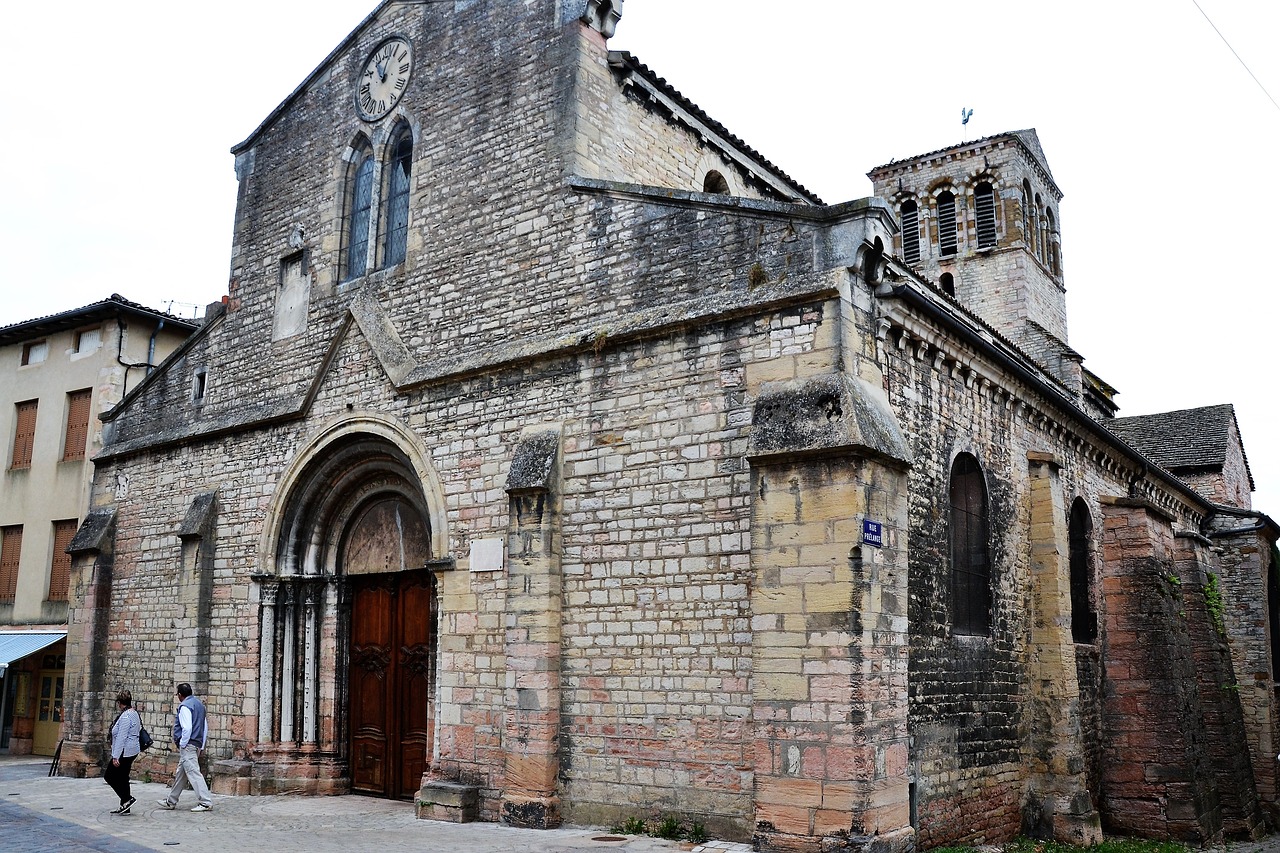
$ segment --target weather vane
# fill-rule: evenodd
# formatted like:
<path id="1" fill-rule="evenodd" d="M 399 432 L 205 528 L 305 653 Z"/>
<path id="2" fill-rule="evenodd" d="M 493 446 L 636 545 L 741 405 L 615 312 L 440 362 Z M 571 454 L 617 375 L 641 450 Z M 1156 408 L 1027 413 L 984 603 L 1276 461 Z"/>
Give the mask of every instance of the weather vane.
<path id="1" fill-rule="evenodd" d="M 974 112 L 973 109 L 962 107 L 961 113 L 962 121 L 962 126 L 966 132 L 962 134 L 962 142 L 967 141 L 967 125 Z"/>

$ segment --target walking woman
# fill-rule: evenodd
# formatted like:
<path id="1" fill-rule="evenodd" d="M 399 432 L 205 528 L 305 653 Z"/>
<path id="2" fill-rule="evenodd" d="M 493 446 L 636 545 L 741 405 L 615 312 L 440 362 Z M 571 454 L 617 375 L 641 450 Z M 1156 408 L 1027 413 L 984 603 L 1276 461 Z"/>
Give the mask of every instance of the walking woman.
<path id="1" fill-rule="evenodd" d="M 116 698 L 119 714 L 111 729 L 111 760 L 104 772 L 105 780 L 119 796 L 119 808 L 112 810 L 111 814 L 128 815 L 135 800 L 130 791 L 130 772 L 132 763 L 140 751 L 139 734 L 142 726 L 138 712 L 132 708 L 132 699 L 130 690 L 120 690 Z"/>

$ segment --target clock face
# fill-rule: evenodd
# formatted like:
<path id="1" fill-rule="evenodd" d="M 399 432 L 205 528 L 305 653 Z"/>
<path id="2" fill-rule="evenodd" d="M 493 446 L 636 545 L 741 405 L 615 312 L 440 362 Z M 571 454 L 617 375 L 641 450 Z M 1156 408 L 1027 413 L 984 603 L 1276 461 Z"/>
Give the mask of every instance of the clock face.
<path id="1" fill-rule="evenodd" d="M 410 43 L 403 38 L 395 37 L 382 42 L 369 56 L 360 73 L 355 99 L 357 111 L 362 118 L 368 121 L 378 120 L 391 111 L 397 104 L 407 87 L 412 69 L 412 49 Z"/>

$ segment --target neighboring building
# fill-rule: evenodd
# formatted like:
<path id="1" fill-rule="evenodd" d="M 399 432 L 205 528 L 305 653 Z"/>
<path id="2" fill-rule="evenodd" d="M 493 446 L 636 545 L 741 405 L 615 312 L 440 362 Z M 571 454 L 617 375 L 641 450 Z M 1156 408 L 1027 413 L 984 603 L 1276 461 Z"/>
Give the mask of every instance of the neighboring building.
<path id="1" fill-rule="evenodd" d="M 190 681 L 211 709 L 210 772 L 220 793 L 355 792 L 416 799 L 422 815 L 540 827 L 673 814 L 767 850 L 905 849 L 1029 834 L 1094 841 L 1102 828 L 1199 841 L 1258 834 L 1276 804 L 1272 520 L 1170 472 L 1110 428 L 1115 394 L 1068 345 L 1058 191 L 1033 130 L 998 135 L 873 170 L 876 198 L 826 206 L 630 55 L 606 48 L 623 4 L 601 0 L 384 2 L 234 151 L 240 184 L 227 305 L 107 415 L 90 513 L 74 539 L 65 772 L 93 773 L 121 673 L 157 726 L 177 681 Z M 1223 477 L 1239 485 L 1230 450 Z M 142 760 L 159 773 L 163 751 Z"/>
<path id="2" fill-rule="evenodd" d="M 63 670 L 71 557 L 66 550 L 87 511 L 93 471 L 92 456 L 102 448 L 102 428 L 97 415 L 115 406 L 156 364 L 194 331 L 196 323 L 152 310 L 115 296 L 77 309 L 0 328 L 0 404 L 6 413 L 0 420 L 0 445 L 7 453 L 0 494 L 0 721 L 0 751 L 52 755 L 58 743 L 63 701 Z"/>

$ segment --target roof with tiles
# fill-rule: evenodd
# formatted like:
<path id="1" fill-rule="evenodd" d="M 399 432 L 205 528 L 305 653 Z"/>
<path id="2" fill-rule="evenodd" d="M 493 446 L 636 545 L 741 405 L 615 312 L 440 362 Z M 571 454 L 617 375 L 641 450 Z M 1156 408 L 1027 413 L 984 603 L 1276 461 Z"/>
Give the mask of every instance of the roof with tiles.
<path id="1" fill-rule="evenodd" d="M 967 148 L 980 149 L 985 146 L 998 141 L 1012 138 L 1025 150 L 1044 172 L 1054 190 L 1061 196 L 1061 190 L 1057 187 L 1048 164 L 1047 159 L 1034 128 L 999 133 L 900 160 L 893 160 L 870 170 L 867 176 L 873 176 L 885 170 L 915 161 L 926 160 L 949 152 Z"/>
<path id="2" fill-rule="evenodd" d="M 193 331 L 201 325 L 201 321 L 181 317 L 151 308 L 126 299 L 118 294 L 113 294 L 106 299 L 78 308 L 5 326 L 0 328 L 0 346 L 28 340 L 79 326 L 110 316 L 122 314 L 164 322 L 169 325 Z"/>
<path id="3" fill-rule="evenodd" d="M 1109 430 L 1162 467 L 1172 472 L 1224 468 L 1231 437 L 1240 435 L 1233 407 L 1230 403 L 1213 406 L 1113 419 L 1104 424 Z M 1254 484 L 1246 455 L 1245 463 L 1251 489 Z"/>

